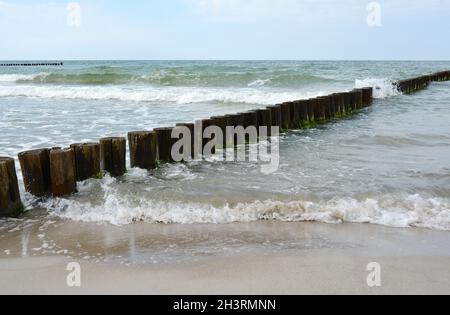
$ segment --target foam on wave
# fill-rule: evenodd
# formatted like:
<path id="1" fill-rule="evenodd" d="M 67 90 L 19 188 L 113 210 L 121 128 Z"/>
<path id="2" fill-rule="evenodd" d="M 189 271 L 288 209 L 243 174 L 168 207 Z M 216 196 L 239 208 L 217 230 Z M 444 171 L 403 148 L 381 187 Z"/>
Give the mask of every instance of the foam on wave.
<path id="1" fill-rule="evenodd" d="M 418 227 L 446 231 L 450 231 L 450 200 L 446 198 L 424 198 L 419 195 L 383 195 L 377 198 L 367 198 L 359 200 L 352 198 L 335 198 L 331 200 L 319 202 L 304 200 L 284 201 L 268 200 L 238 203 L 234 205 L 213 206 L 211 204 L 163 200 L 156 200 L 146 197 L 138 197 L 118 191 L 118 187 L 114 185 L 115 179 L 107 177 L 102 182 L 103 197 L 94 204 L 86 200 L 74 199 L 52 199 L 40 205 L 50 210 L 51 214 L 63 218 L 84 222 L 105 222 L 115 225 L 131 224 L 136 221 L 143 221 L 151 223 L 176 223 L 183 224 L 206 223 L 223 224 L 237 222 L 251 222 L 261 220 L 277 220 L 291 222 L 315 221 L 334 224 L 347 222 L 356 223 L 368 223 L 396 227 Z"/>

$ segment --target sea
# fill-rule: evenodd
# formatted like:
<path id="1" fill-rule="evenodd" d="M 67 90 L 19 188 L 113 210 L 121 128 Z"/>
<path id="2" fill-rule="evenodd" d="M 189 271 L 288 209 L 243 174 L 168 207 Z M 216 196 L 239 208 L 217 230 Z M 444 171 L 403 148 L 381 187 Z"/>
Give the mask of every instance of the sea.
<path id="1" fill-rule="evenodd" d="M 26 217 L 43 222 L 67 221 L 117 226 L 131 225 L 140 222 L 152 224 L 214 224 L 245 223 L 270 220 L 286 222 L 363 223 L 402 228 L 415 228 L 450 231 L 450 82 L 435 82 L 427 89 L 411 95 L 402 95 L 393 83 L 398 80 L 450 69 L 449 61 L 152 61 L 65 61 L 61 67 L 0 67 L 0 156 L 15 157 L 22 197 L 27 209 Z M 280 162 L 277 170 L 269 174 L 262 173 L 258 162 L 225 162 L 213 159 L 161 165 L 157 170 L 149 171 L 128 167 L 128 173 L 120 178 L 105 177 L 78 183 L 78 192 L 66 198 L 37 199 L 25 192 L 17 156 L 19 152 L 39 148 L 68 146 L 72 143 L 95 142 L 106 136 L 126 136 L 127 132 L 172 126 L 218 115 L 235 113 L 294 100 L 305 99 L 366 86 L 374 87 L 374 101 L 372 106 L 350 116 L 308 129 L 289 131 L 281 136 L 279 152 Z M 22 224 L 20 220 L 0 219 L 0 227 Z"/>

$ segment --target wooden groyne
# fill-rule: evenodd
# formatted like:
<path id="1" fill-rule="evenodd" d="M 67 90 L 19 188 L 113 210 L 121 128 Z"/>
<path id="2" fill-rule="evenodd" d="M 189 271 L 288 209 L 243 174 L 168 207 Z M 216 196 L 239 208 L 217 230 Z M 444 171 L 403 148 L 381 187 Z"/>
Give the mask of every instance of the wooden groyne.
<path id="1" fill-rule="evenodd" d="M 440 72 L 429 75 L 426 75 L 415 78 L 404 80 L 399 81 L 396 83 L 400 91 L 406 94 L 410 94 L 423 89 L 427 88 L 431 82 L 435 82 L 450 81 L 450 71 L 443 71 L 445 72 Z"/>
<path id="2" fill-rule="evenodd" d="M 51 63 L 0 63 L 0 67 L 30 67 L 47 66 L 62 66 L 65 64 L 62 62 L 53 63 L 55 62 Z"/>
<path id="3" fill-rule="evenodd" d="M 101 138 L 98 143 L 71 144 L 69 148 L 47 148 L 23 152 L 18 155 L 26 192 L 37 197 L 63 197 L 76 192 L 77 182 L 92 178 L 99 178 L 107 173 L 114 177 L 123 176 L 126 172 L 126 153 L 127 139 L 123 137 Z M 227 127 L 267 127 L 269 133 L 260 137 L 270 136 L 271 127 L 279 127 L 283 132 L 303 128 L 308 128 L 347 116 L 371 105 L 373 101 L 373 88 L 368 87 L 309 99 L 294 101 L 240 113 L 213 117 L 203 120 L 202 132 L 209 126 L 218 126 L 225 136 Z M 195 123 L 179 123 L 175 127 L 157 128 L 151 131 L 129 132 L 128 139 L 131 166 L 149 170 L 156 169 L 160 164 L 173 162 L 171 151 L 177 140 L 172 138 L 172 132 L 177 132 L 181 128 L 187 128 L 191 133 L 191 142 L 188 152 L 184 152 L 184 160 L 196 158 L 196 145 Z M 18 185 L 14 160 L 7 157 L 0 157 L 0 217 L 18 216 L 23 211 Z M 397 89 L 407 95 L 425 88 L 432 82 L 450 81 L 450 70 L 396 82 Z M 225 137 L 222 143 L 217 143 L 216 147 L 230 148 L 247 143 L 247 139 L 241 139 L 235 133 L 231 139 Z M 200 141 L 201 150 L 211 139 L 204 139 Z"/>

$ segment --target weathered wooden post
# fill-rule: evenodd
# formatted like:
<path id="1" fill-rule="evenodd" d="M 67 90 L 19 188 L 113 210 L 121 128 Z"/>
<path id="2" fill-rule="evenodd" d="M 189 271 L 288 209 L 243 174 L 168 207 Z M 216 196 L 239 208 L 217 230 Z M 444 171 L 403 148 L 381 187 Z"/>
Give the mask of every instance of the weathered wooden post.
<path id="1" fill-rule="evenodd" d="M 403 80 L 403 92 L 406 94 L 410 94 L 411 92 L 411 81 L 409 80 Z"/>
<path id="2" fill-rule="evenodd" d="M 149 170 L 157 168 L 158 152 L 158 140 L 157 135 L 155 131 L 137 131 L 128 133 L 128 139 L 130 155 L 130 163 L 132 168 L 136 167 Z"/>
<path id="3" fill-rule="evenodd" d="M 231 126 L 236 127 L 240 126 L 244 127 L 245 124 L 244 117 L 241 113 L 238 113 L 230 115 L 231 119 Z"/>
<path id="4" fill-rule="evenodd" d="M 310 125 L 313 125 L 315 122 L 316 103 L 316 99 L 309 99 L 307 100 L 308 116 L 308 120 Z"/>
<path id="5" fill-rule="evenodd" d="M 259 128 L 262 127 L 266 127 L 267 129 L 267 136 L 270 137 L 271 135 L 271 129 L 272 123 L 271 110 L 269 109 L 258 109 L 260 110 L 256 110 L 258 117 L 258 124 Z"/>
<path id="6" fill-rule="evenodd" d="M 340 117 L 341 113 L 341 102 L 342 98 L 341 93 L 335 93 L 333 97 L 334 99 L 334 105 L 335 113 L 335 117 Z"/>
<path id="7" fill-rule="evenodd" d="M 211 152 L 205 152 L 209 154 L 205 154 L 204 150 L 206 145 L 214 138 L 214 136 L 206 137 L 205 134 L 206 129 L 211 126 L 214 126 L 214 120 L 210 119 L 203 119 L 202 122 L 202 152 L 203 156 L 207 158 L 210 157 L 209 153 L 214 154 L 215 154 L 216 150 L 217 143 L 214 144 L 216 145 L 212 148 Z"/>
<path id="8" fill-rule="evenodd" d="M 336 108 L 336 100 L 337 98 L 335 93 L 329 95 L 330 107 L 330 113 L 331 119 L 332 119 L 336 118 L 337 113 Z"/>
<path id="9" fill-rule="evenodd" d="M 222 144 L 219 143 L 217 144 L 219 148 L 225 148 L 226 146 L 226 130 L 227 120 L 226 116 L 215 116 L 211 117 L 211 119 L 213 121 L 213 125 L 217 126 L 222 132 L 223 140 L 222 138 L 223 142 Z"/>
<path id="10" fill-rule="evenodd" d="M 326 121 L 327 121 L 331 120 L 332 116 L 332 107 L 331 98 L 328 94 L 327 96 L 323 96 L 323 97 L 325 100 L 324 104 L 325 106 L 325 117 Z"/>
<path id="11" fill-rule="evenodd" d="M 291 104 L 290 102 L 287 102 L 280 104 L 282 116 L 281 126 L 282 130 L 284 130 L 286 131 L 291 129 Z"/>
<path id="12" fill-rule="evenodd" d="M 405 89 L 405 84 L 403 80 L 399 80 L 401 81 L 397 81 L 396 84 L 397 89 L 399 92 L 404 93 Z"/>
<path id="13" fill-rule="evenodd" d="M 326 105 L 327 99 L 324 97 L 318 97 L 316 103 L 316 110 L 314 115 L 315 117 L 315 122 L 318 123 L 324 123 L 326 119 Z"/>
<path id="14" fill-rule="evenodd" d="M 272 121 L 270 109 L 258 109 L 256 111 L 258 115 L 258 125 L 260 126 L 269 127 L 270 129 Z"/>
<path id="15" fill-rule="evenodd" d="M 76 175 L 75 156 L 74 151 L 71 147 L 67 149 L 52 149 L 50 152 L 50 172 L 52 187 L 52 193 L 54 197 L 63 197 L 71 194 L 76 192 Z"/>
<path id="16" fill-rule="evenodd" d="M 414 78 L 413 81 L 414 90 L 415 92 L 419 90 L 420 88 L 420 78 Z"/>
<path id="17" fill-rule="evenodd" d="M 297 102 L 297 108 L 299 117 L 298 120 L 298 126 L 302 128 L 308 126 L 308 100 L 301 100 Z"/>
<path id="18" fill-rule="evenodd" d="M 280 106 L 268 106 L 267 109 L 270 109 L 271 113 L 272 122 L 272 126 L 281 128 L 282 117 L 281 108 Z"/>
<path id="19" fill-rule="evenodd" d="M 371 87 L 366 87 L 362 89 L 363 91 L 364 106 L 367 107 L 371 105 L 373 98 L 373 88 Z"/>
<path id="20" fill-rule="evenodd" d="M 100 145 L 96 143 L 86 143 L 82 144 L 72 144 L 70 147 L 74 149 L 77 179 L 77 181 L 83 181 L 92 178 L 96 178 L 100 177 L 101 168 L 100 167 Z"/>
<path id="21" fill-rule="evenodd" d="M 355 108 L 358 110 L 362 109 L 364 107 L 363 104 L 364 103 L 363 98 L 363 93 L 362 89 L 356 89 L 354 90 L 355 100 Z"/>
<path id="22" fill-rule="evenodd" d="M 233 134 L 228 134 L 228 127 L 233 128 L 235 128 L 239 126 L 243 126 L 242 120 L 242 116 L 239 114 L 231 114 L 225 116 L 226 118 L 227 131 L 226 138 L 226 147 L 228 148 L 232 148 L 236 146 L 237 144 L 238 139 L 237 135 Z"/>
<path id="23" fill-rule="evenodd" d="M 350 93 L 349 91 L 350 96 L 350 100 L 351 112 L 355 112 L 357 109 L 357 99 L 356 94 L 354 90 L 353 89 Z"/>
<path id="24" fill-rule="evenodd" d="M 346 114 L 348 115 L 352 113 L 354 109 L 354 107 L 352 103 L 352 93 L 350 92 L 346 92 L 345 95 L 345 106 Z"/>
<path id="25" fill-rule="evenodd" d="M 26 191 L 32 195 L 38 197 L 43 197 L 49 195 L 51 192 L 50 163 L 49 155 L 50 151 L 49 149 L 39 149 L 30 151 L 23 152 L 18 155 L 23 177 L 25 188 Z"/>
<path id="26" fill-rule="evenodd" d="M 300 117 L 301 105 L 301 101 L 299 100 L 289 103 L 291 104 L 290 113 L 291 111 L 291 129 L 299 129 L 301 126 Z"/>
<path id="27" fill-rule="evenodd" d="M 238 113 L 242 116 L 243 126 L 245 128 L 249 127 L 251 124 L 251 116 L 249 112 L 241 112 L 243 113 Z"/>
<path id="28" fill-rule="evenodd" d="M 0 157 L 0 217 L 18 217 L 22 212 L 24 208 L 21 201 L 16 172 L 14 159 L 5 157 Z"/>
<path id="29" fill-rule="evenodd" d="M 253 110 L 246 112 L 246 120 L 247 124 L 246 128 L 250 127 L 253 128 L 253 126 L 256 130 L 256 134 L 258 137 L 259 132 L 258 115 L 257 111 Z M 250 135 L 248 135 L 248 139 L 246 135 L 246 141 L 247 143 L 251 143 L 251 140 L 256 140 L 256 141 L 260 140 L 258 138 L 254 139 L 250 139 Z"/>
<path id="30" fill-rule="evenodd" d="M 176 128 L 183 127 L 188 129 L 190 133 L 190 158 L 193 159 L 195 158 L 195 152 L 196 154 L 195 147 L 195 124 L 191 123 L 178 123 L 177 125 L 176 123 Z M 183 154 L 186 156 L 187 156 L 187 154 Z"/>
<path id="31" fill-rule="evenodd" d="M 126 139 L 121 137 L 111 137 L 100 139 L 100 148 L 101 170 L 108 172 L 111 176 L 116 177 L 123 176 L 126 172 Z"/>
<path id="32" fill-rule="evenodd" d="M 172 134 L 173 128 L 171 127 L 168 127 L 164 128 L 155 128 L 154 131 L 155 131 L 157 135 L 158 151 L 158 160 L 163 163 L 168 163 L 173 162 L 171 151 L 172 151 L 172 147 L 176 140 L 172 138 Z"/>
<path id="33" fill-rule="evenodd" d="M 332 118 L 331 109 L 331 101 L 330 96 L 323 96 L 322 98 L 324 99 L 323 103 L 325 116 L 325 120 L 327 121 L 331 119 Z"/>
<path id="34" fill-rule="evenodd" d="M 258 114 L 256 110 L 250 110 L 252 111 L 248 111 L 249 126 L 255 127 L 257 130 L 259 127 L 258 118 Z"/>

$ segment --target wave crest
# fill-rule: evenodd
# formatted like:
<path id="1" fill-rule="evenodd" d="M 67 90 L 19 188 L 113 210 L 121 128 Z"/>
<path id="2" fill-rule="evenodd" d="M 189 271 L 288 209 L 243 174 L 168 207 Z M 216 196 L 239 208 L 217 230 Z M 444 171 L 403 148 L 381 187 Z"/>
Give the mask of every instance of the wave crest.
<path id="1" fill-rule="evenodd" d="M 394 96 L 401 95 L 401 93 L 398 88 L 394 81 L 387 79 L 382 79 L 369 78 L 361 80 L 355 80 L 355 88 L 373 87 L 373 97 L 377 99 L 382 99 Z"/>
<path id="2" fill-rule="evenodd" d="M 201 203 L 155 200 L 148 197 L 139 197 L 121 192 L 114 185 L 115 179 L 107 178 L 102 182 L 103 197 L 94 204 L 84 200 L 70 199 L 52 199 L 40 205 L 49 210 L 51 214 L 76 221 L 87 222 L 105 222 L 115 225 L 129 224 L 138 221 L 165 223 L 169 224 L 174 223 L 183 224 L 206 223 L 223 224 L 237 222 L 252 222 L 260 220 L 277 220 L 289 222 L 296 222 L 315 221 L 334 224 L 347 222 L 352 223 L 368 223 L 396 227 L 418 227 L 446 231 L 450 231 L 450 200 L 446 198 L 424 198 L 419 195 L 384 195 L 377 198 L 367 198 L 359 200 L 352 198 L 335 198 L 331 200 L 314 202 L 307 200 L 279 201 L 270 200 L 239 203 L 234 205 L 226 204 L 219 206 Z"/>
<path id="3" fill-rule="evenodd" d="M 253 87 L 257 86 L 278 87 L 300 87 L 310 84 L 332 82 L 336 80 L 328 78 L 289 71 L 223 71 L 223 69 L 213 70 L 198 69 L 194 70 L 170 68 L 166 69 L 158 69 L 146 74 L 131 74 L 124 70 L 112 68 L 95 68 L 85 72 L 73 73 L 40 73 L 27 75 L 23 74 L 14 74 L 0 75 L 0 82 L 7 82 L 41 84 L 68 85 L 113 85 L 134 84 L 138 83 L 146 85 L 158 86 L 195 87 L 193 86 L 214 87 Z"/>
<path id="4" fill-rule="evenodd" d="M 268 105 L 305 98 L 314 97 L 325 94 L 325 92 L 309 93 L 293 91 L 284 91 L 264 90 L 253 88 L 219 88 L 197 87 L 135 87 L 131 89 L 119 86 L 110 87 L 64 86 L 48 86 L 20 85 L 18 86 L 0 86 L 0 97 L 19 97 L 61 99 L 102 100 L 113 100 L 135 102 L 145 102 L 163 104 L 177 104 L 210 103 L 214 102 L 223 103 L 248 104 Z"/>

